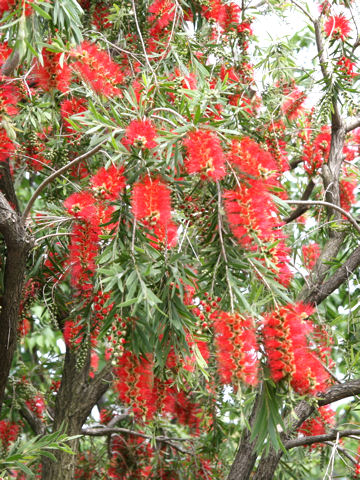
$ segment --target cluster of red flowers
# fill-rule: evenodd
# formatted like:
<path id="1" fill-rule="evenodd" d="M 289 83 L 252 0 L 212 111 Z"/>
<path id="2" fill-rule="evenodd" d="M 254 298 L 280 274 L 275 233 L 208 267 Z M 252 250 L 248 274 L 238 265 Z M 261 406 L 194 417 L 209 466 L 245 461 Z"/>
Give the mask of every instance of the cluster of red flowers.
<path id="1" fill-rule="evenodd" d="M 155 248 L 159 248 L 159 244 L 165 244 L 168 248 L 172 247 L 176 244 L 177 236 L 177 226 L 172 222 L 171 215 L 171 208 L 170 191 L 165 183 L 159 178 L 154 178 L 147 176 L 140 181 L 134 184 L 132 194 L 132 209 L 134 217 L 137 221 L 141 221 L 144 226 L 149 229 L 148 237 Z"/>
<path id="2" fill-rule="evenodd" d="M 339 186 L 340 186 L 340 205 L 344 210 L 349 211 L 351 207 L 356 201 L 354 191 L 358 185 L 358 181 L 356 173 L 348 173 L 344 167 L 344 173 L 345 177 L 341 178 Z"/>
<path id="3" fill-rule="evenodd" d="M 324 26 L 325 34 L 329 37 L 336 39 L 340 39 L 343 41 L 349 34 L 351 30 L 350 26 L 349 21 L 343 14 L 338 15 L 330 16 L 326 22 Z"/>
<path id="4" fill-rule="evenodd" d="M 35 67 L 32 74 L 38 86 L 48 92 L 56 89 L 63 93 L 67 93 L 69 90 L 72 73 L 70 68 L 65 59 L 61 63 L 62 54 L 53 52 L 43 47 L 42 54 L 42 64 L 39 60 L 35 62 Z"/>
<path id="5" fill-rule="evenodd" d="M 0 162 L 3 162 L 7 160 L 11 154 L 15 151 L 15 147 L 14 143 L 10 140 L 6 131 L 4 128 L 0 128 Z"/>
<path id="6" fill-rule="evenodd" d="M 15 441 L 17 438 L 21 427 L 17 424 L 5 419 L 0 421 L 0 445 L 2 448 L 2 453 L 6 453 L 11 443 Z"/>
<path id="7" fill-rule="evenodd" d="M 114 370 L 116 378 L 114 386 L 119 395 L 120 400 L 126 405 L 131 406 L 135 416 L 139 418 L 145 417 L 150 420 L 156 411 L 156 406 L 154 401 L 153 380 L 153 362 L 151 356 L 139 358 L 129 351 L 125 351 L 122 356 L 118 358 L 118 363 Z"/>
<path id="8" fill-rule="evenodd" d="M 330 406 L 326 405 L 325 406 L 319 407 L 314 418 L 309 419 L 304 422 L 299 429 L 299 433 L 305 437 L 310 436 L 315 436 L 325 434 L 327 428 L 334 428 L 335 424 L 335 413 Z M 315 443 L 310 445 L 310 448 L 313 449 L 319 446 L 322 446 L 322 444 Z"/>
<path id="9" fill-rule="evenodd" d="M 36 0 L 19 0 L 7 0 L 0 0 L 0 18 L 6 12 L 11 11 L 15 9 L 19 6 L 24 10 L 25 16 L 29 16 L 33 14 L 33 9 L 31 5 Z"/>
<path id="10" fill-rule="evenodd" d="M 350 79 L 355 77 L 359 74 L 355 72 L 354 71 L 354 67 L 356 67 L 356 63 L 352 61 L 347 57 L 343 56 L 338 60 L 337 65 L 339 67 L 339 71 L 343 73 L 346 77 L 350 78 Z"/>
<path id="11" fill-rule="evenodd" d="M 124 174 L 124 167 L 122 166 L 118 168 L 112 164 L 108 169 L 102 168 L 93 176 L 90 181 L 92 189 L 96 197 L 101 199 L 105 199 L 111 201 L 116 201 L 121 193 L 124 189 L 126 184 Z"/>
<path id="12" fill-rule="evenodd" d="M 312 349 L 309 340 L 309 336 L 314 328 L 312 322 L 308 318 L 313 312 L 312 307 L 300 303 L 292 305 L 287 305 L 269 313 L 264 317 L 263 340 L 271 376 L 274 381 L 278 382 L 284 378 L 288 378 L 293 389 L 300 394 L 315 394 L 326 389 L 330 381 L 330 376 L 324 368 L 316 351 Z"/>
<path id="13" fill-rule="evenodd" d="M 232 31 L 236 31 L 240 33 L 245 31 L 245 27 L 241 22 L 241 10 L 239 6 L 234 2 L 226 3 L 222 0 L 210 0 L 207 4 L 202 6 L 202 14 L 208 21 L 212 22 L 216 22 L 220 27 L 223 32 L 227 33 Z M 248 23 L 249 34 L 251 34 L 251 29 Z"/>
<path id="14" fill-rule="evenodd" d="M 60 108 L 60 113 L 63 120 L 64 127 L 67 132 L 71 134 L 76 133 L 76 131 L 73 126 L 66 120 L 73 115 L 79 114 L 82 112 L 86 111 L 86 99 L 73 97 L 73 98 L 65 100 L 61 103 Z"/>
<path id="15" fill-rule="evenodd" d="M 136 148 L 147 149 L 153 148 L 157 146 L 155 139 L 157 135 L 156 133 L 156 129 L 152 122 L 148 119 L 144 119 L 142 120 L 134 120 L 130 123 L 126 129 L 124 139 L 123 137 L 122 143 L 126 146 L 130 145 Z"/>
<path id="16" fill-rule="evenodd" d="M 187 154 L 184 161 L 186 169 L 189 174 L 200 173 L 203 179 L 208 178 L 215 180 L 219 180 L 225 176 L 225 155 L 222 149 L 220 140 L 215 132 L 213 132 L 206 130 L 198 130 L 189 132 L 183 143 L 187 150 Z"/>
<path id="17" fill-rule="evenodd" d="M 154 0 L 150 5 L 148 10 L 150 14 L 148 18 L 148 22 L 152 25 L 149 31 L 149 35 L 158 38 L 159 34 L 163 34 L 168 26 L 174 19 L 176 9 L 176 5 L 174 0 Z"/>
<path id="18" fill-rule="evenodd" d="M 296 87 L 288 93 L 286 93 L 286 96 L 281 108 L 282 113 L 287 117 L 289 121 L 293 121 L 300 115 L 303 110 L 302 105 L 306 98 L 306 95 Z"/>
<path id="19" fill-rule="evenodd" d="M 264 133 L 267 146 L 269 151 L 272 155 L 276 162 L 279 172 L 283 173 L 289 170 L 289 164 L 288 157 L 286 149 L 286 143 L 284 139 L 285 126 L 284 121 L 280 120 L 276 122 L 272 122 L 270 125 L 267 125 L 267 129 Z"/>
<path id="20" fill-rule="evenodd" d="M 259 367 L 258 354 L 258 348 L 253 319 L 244 317 L 237 313 L 231 314 L 224 312 L 219 312 L 214 322 L 217 361 L 219 366 L 219 372 L 221 383 L 235 385 L 242 382 L 255 386 L 258 382 L 258 371 Z"/>
<path id="21" fill-rule="evenodd" d="M 302 246 L 302 250 L 304 266 L 309 270 L 312 270 L 320 254 L 320 248 L 319 244 L 315 243 L 310 243 L 310 244 Z"/>
<path id="22" fill-rule="evenodd" d="M 303 156 L 304 168 L 306 172 L 310 175 L 312 175 L 320 168 L 322 164 L 327 162 L 330 150 L 331 138 L 329 127 L 323 126 L 321 129 L 320 133 L 315 136 L 315 139 L 313 136 L 310 129 L 305 129 L 303 133 L 304 144 L 303 149 Z"/>
<path id="23" fill-rule="evenodd" d="M 83 42 L 79 47 L 71 52 L 71 56 L 75 58 L 75 62 L 71 65 L 72 70 L 78 73 L 83 80 L 90 85 L 94 92 L 105 97 L 117 96 L 122 95 L 122 91 L 118 86 L 124 82 L 124 76 L 119 65 L 112 60 L 106 51 L 102 50 L 94 44 L 87 42 Z"/>
<path id="24" fill-rule="evenodd" d="M 44 399 L 42 395 L 40 394 L 39 394 L 32 397 L 25 401 L 25 403 L 29 410 L 34 413 L 36 417 L 40 419 L 42 421 L 44 421 L 44 415 L 46 408 Z"/>
<path id="25" fill-rule="evenodd" d="M 280 228 L 282 223 L 279 217 L 277 208 L 270 195 L 271 189 L 280 185 L 277 180 L 278 172 L 273 157 L 267 152 L 262 149 L 252 139 L 246 138 L 240 142 L 234 141 L 229 156 L 230 163 L 238 169 L 243 178 L 243 182 L 234 190 L 224 191 L 224 205 L 231 231 L 244 248 L 260 252 L 264 260 L 268 259 L 273 264 L 271 268 L 278 276 L 280 283 L 288 285 L 292 275 L 287 265 L 289 260 L 288 255 L 289 251 L 285 245 L 284 241 L 286 237 L 282 234 Z M 264 243 L 272 244 L 277 241 L 279 243 L 267 249 Z"/>

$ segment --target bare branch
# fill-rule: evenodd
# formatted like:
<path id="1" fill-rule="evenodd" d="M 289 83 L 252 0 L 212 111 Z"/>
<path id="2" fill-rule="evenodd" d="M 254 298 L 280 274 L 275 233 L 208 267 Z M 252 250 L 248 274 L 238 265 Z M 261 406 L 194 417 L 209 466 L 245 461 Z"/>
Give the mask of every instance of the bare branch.
<path id="1" fill-rule="evenodd" d="M 345 130 L 347 133 L 359 127 L 360 127 L 360 117 L 356 117 L 358 118 L 349 119 L 346 121 L 345 126 Z"/>
<path id="2" fill-rule="evenodd" d="M 285 223 L 289 223 L 294 220 L 296 219 L 304 213 L 311 206 L 309 205 L 301 205 L 297 208 L 287 217 L 284 220 Z M 305 201 L 308 200 L 315 186 L 314 182 L 311 178 L 301 198 L 301 201 Z"/>
<path id="3" fill-rule="evenodd" d="M 360 429 L 351 429 L 349 430 L 333 430 L 329 433 L 320 435 L 306 437 L 302 437 L 294 439 L 287 441 L 284 445 L 286 449 L 294 448 L 300 446 L 311 445 L 315 443 L 322 443 L 326 441 L 336 440 L 338 438 L 348 437 L 352 435 L 356 435 L 360 436 Z"/>
<path id="4" fill-rule="evenodd" d="M 285 200 L 286 203 L 290 204 L 308 206 L 325 206 L 333 209 L 336 210 L 346 216 L 350 222 L 355 228 L 360 234 L 360 227 L 359 225 L 351 214 L 343 209 L 337 205 L 329 202 L 324 201 L 296 200 Z"/>

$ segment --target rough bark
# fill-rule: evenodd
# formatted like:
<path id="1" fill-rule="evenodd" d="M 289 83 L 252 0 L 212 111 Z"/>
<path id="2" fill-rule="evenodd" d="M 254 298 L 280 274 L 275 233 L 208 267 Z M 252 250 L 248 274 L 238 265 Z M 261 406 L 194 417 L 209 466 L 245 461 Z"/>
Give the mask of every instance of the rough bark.
<path id="1" fill-rule="evenodd" d="M 0 412 L 4 399 L 5 389 L 9 374 L 11 365 L 16 347 L 18 319 L 27 258 L 29 252 L 32 246 L 32 240 L 21 221 L 19 216 L 11 206 L 2 192 L 0 192 L 0 233 L 2 234 L 6 247 L 6 254 L 3 290 L 1 300 L 0 329 Z"/>
<path id="2" fill-rule="evenodd" d="M 72 352 L 68 349 L 65 356 L 63 373 L 61 385 L 56 399 L 55 412 L 53 431 L 60 430 L 70 436 L 81 434 L 82 427 L 90 413 L 92 409 L 108 388 L 112 379 L 111 365 L 106 366 L 92 381 L 89 376 L 89 354 L 82 369 L 76 366 L 76 353 Z M 43 458 L 42 480 L 72 480 L 74 477 L 76 462 L 76 456 L 62 451 L 56 451 L 55 454 L 57 461 L 53 462 L 48 458 Z M 78 439 L 74 439 L 69 442 L 70 447 L 75 454 L 78 450 Z"/>

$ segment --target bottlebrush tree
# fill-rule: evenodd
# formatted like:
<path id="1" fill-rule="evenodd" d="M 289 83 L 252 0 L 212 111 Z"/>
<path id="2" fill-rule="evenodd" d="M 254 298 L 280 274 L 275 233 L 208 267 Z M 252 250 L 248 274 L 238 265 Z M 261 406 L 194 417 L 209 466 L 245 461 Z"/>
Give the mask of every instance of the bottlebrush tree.
<path id="1" fill-rule="evenodd" d="M 356 1 L 154 0 L 103 1 L 83 0 L 0 0 L 0 118 L 0 231 L 1 235 L 0 386 L 0 475 L 5 478 L 54 480 L 87 479 L 222 480 L 359 477 L 360 468 L 358 396 L 360 392 L 358 299 L 360 254 L 357 192 L 360 160 L 359 51 L 360 8 Z"/>

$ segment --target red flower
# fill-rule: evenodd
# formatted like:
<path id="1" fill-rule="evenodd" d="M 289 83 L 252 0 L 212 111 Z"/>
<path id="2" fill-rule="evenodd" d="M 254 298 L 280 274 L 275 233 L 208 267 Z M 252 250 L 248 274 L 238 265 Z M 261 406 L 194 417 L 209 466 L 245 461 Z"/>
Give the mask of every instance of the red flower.
<path id="1" fill-rule="evenodd" d="M 109 97 L 117 95 L 121 96 L 123 91 L 117 86 L 123 82 L 124 76 L 119 65 L 112 61 L 107 52 L 100 49 L 94 44 L 88 42 L 84 42 L 76 49 L 71 52 L 72 56 L 77 59 L 70 67 L 84 79 L 97 94 Z"/>
<path id="2" fill-rule="evenodd" d="M 245 318 L 238 314 L 231 314 L 224 312 L 219 312 L 211 317 L 215 318 L 214 325 L 216 348 L 216 354 L 219 367 L 220 378 L 223 383 L 236 385 L 241 381 L 254 386 L 258 384 L 258 370 L 259 366 L 258 355 L 258 348 L 253 320 L 249 318 Z"/>
<path id="3" fill-rule="evenodd" d="M 153 23 L 152 27 L 151 27 L 149 32 L 150 36 L 158 35 L 163 32 L 166 28 L 173 20 L 175 15 L 176 7 L 174 0 L 154 0 L 149 7 L 149 13 L 153 14 L 148 17 L 149 24 Z"/>
<path id="4" fill-rule="evenodd" d="M 170 192 L 167 186 L 158 178 L 151 178 L 150 176 L 146 176 L 141 182 L 134 184 L 132 195 L 132 208 L 134 216 L 137 220 L 146 220 L 150 226 L 160 224 L 166 226 L 170 223 L 171 217 L 171 209 Z"/>
<path id="5" fill-rule="evenodd" d="M 0 162 L 6 161 L 15 150 L 15 146 L 14 144 L 9 138 L 5 129 L 1 128 L 0 129 Z"/>
<path id="6" fill-rule="evenodd" d="M 90 182 L 93 190 L 95 191 L 96 195 L 103 199 L 114 201 L 118 199 L 120 193 L 125 187 L 124 167 L 122 165 L 118 168 L 113 165 L 111 165 L 108 169 L 102 168 L 90 179 Z"/>
<path id="7" fill-rule="evenodd" d="M 303 153 L 304 169 L 309 175 L 313 175 L 320 168 L 323 163 L 327 162 L 330 150 L 331 138 L 329 127 L 323 126 L 320 133 L 315 138 L 311 138 L 309 131 L 305 129 L 304 133 L 305 143 L 303 149 Z"/>
<path id="8" fill-rule="evenodd" d="M 187 154 L 184 161 L 188 174 L 200 173 L 202 178 L 211 178 L 214 180 L 219 180 L 225 176 L 225 156 L 219 139 L 215 132 L 211 132 L 206 130 L 195 130 L 197 131 L 190 132 L 184 140 L 183 143 L 187 150 Z"/>
<path id="9" fill-rule="evenodd" d="M 74 97 L 68 100 L 64 100 L 61 104 L 60 109 L 60 113 L 62 118 L 64 122 L 64 126 L 67 132 L 72 133 L 77 133 L 72 126 L 67 120 L 70 116 L 78 114 L 87 110 L 86 105 L 87 101 L 83 98 L 76 98 Z"/>
<path id="10" fill-rule="evenodd" d="M 312 270 L 320 254 L 320 248 L 319 244 L 315 243 L 310 243 L 312 244 L 304 245 L 302 246 L 302 250 L 304 262 L 305 267 L 309 270 Z"/>
<path id="11" fill-rule="evenodd" d="M 355 72 L 354 71 L 354 67 L 356 67 L 356 63 L 351 61 L 350 59 L 344 56 L 343 56 L 338 60 L 337 65 L 339 66 L 339 70 L 345 75 L 348 77 L 352 78 L 357 76 L 359 74 Z"/>
<path id="12" fill-rule="evenodd" d="M 152 386 L 153 382 L 153 362 L 151 356 L 139 358 L 129 351 L 125 351 L 123 355 L 118 360 L 118 364 L 114 371 L 116 378 L 114 388 L 118 392 L 120 400 L 125 404 L 131 406 L 136 417 L 141 417 L 145 415 L 147 419 L 151 419 L 155 412 L 156 407 L 155 405 Z"/>
<path id="13" fill-rule="evenodd" d="M 331 36 L 333 38 L 339 38 L 343 40 L 348 36 L 351 30 L 348 19 L 346 19 L 344 15 L 340 14 L 341 15 L 330 16 L 325 24 L 324 29 L 327 36 Z"/>
<path id="14" fill-rule="evenodd" d="M 77 193 L 74 193 L 67 198 L 64 202 L 64 205 L 68 212 L 76 218 L 84 220 L 88 222 L 96 223 L 97 217 L 97 210 L 95 206 L 95 200 L 92 194 L 88 192 L 81 192 Z"/>
<path id="15" fill-rule="evenodd" d="M 123 145 L 131 145 L 137 148 L 148 148 L 148 149 L 156 147 L 157 145 L 156 141 L 154 140 L 157 136 L 155 127 L 149 119 L 143 120 L 134 120 L 130 123 L 126 129 L 125 134 L 123 141 Z"/>
<path id="16" fill-rule="evenodd" d="M 274 381 L 278 382 L 284 378 L 288 377 L 294 390 L 301 395 L 308 394 L 315 394 L 326 389 L 330 382 L 330 376 L 324 368 L 316 351 L 311 348 L 308 337 L 313 330 L 313 324 L 307 317 L 313 313 L 312 307 L 300 303 L 287 305 L 266 315 L 264 319 L 263 339 L 268 361 L 271 376 Z"/>
<path id="17" fill-rule="evenodd" d="M 356 201 L 354 191 L 358 184 L 357 177 L 355 173 L 348 174 L 345 170 L 344 172 L 346 176 L 340 180 L 340 205 L 344 210 L 349 211 L 351 207 Z"/>
<path id="18" fill-rule="evenodd" d="M 65 61 L 60 65 L 60 61 L 62 54 L 49 51 L 44 47 L 42 51 L 43 65 L 38 60 L 33 71 L 33 75 L 38 85 L 46 92 L 56 89 L 63 93 L 67 93 L 69 89 L 71 78 L 71 70 Z"/>
<path id="19" fill-rule="evenodd" d="M 325 434 L 327 428 L 333 429 L 335 426 L 335 413 L 329 405 L 324 405 L 326 406 L 319 407 L 316 413 L 315 417 L 307 420 L 301 425 L 299 429 L 299 433 L 305 436 L 315 436 Z M 315 443 L 309 446 L 311 450 L 312 449 L 324 445 Z"/>
<path id="20" fill-rule="evenodd" d="M 303 110 L 302 104 L 305 100 L 306 97 L 304 93 L 296 88 L 286 95 L 286 97 L 281 107 L 281 112 L 287 117 L 289 121 L 293 121 L 300 115 Z"/>
<path id="21" fill-rule="evenodd" d="M 14 442 L 17 438 L 19 433 L 20 427 L 15 423 L 5 419 L 0 421 L 0 444 L 6 453 L 10 445 L 10 443 Z"/>

